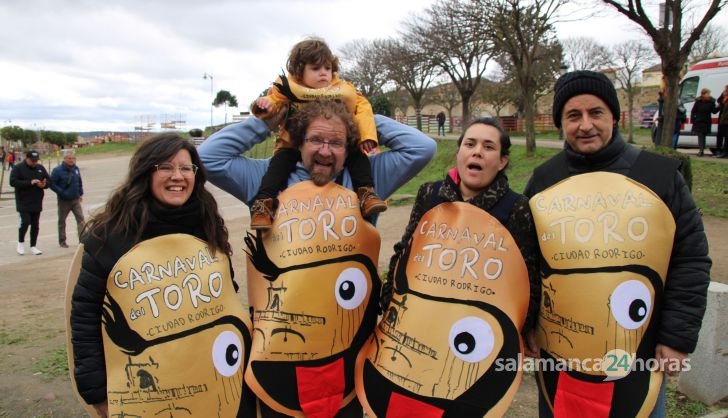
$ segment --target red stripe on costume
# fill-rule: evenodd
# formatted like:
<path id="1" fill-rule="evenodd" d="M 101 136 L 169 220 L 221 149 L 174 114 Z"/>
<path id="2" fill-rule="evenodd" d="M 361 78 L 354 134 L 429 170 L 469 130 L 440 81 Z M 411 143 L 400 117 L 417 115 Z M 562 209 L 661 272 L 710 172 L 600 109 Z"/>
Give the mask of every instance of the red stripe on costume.
<path id="1" fill-rule="evenodd" d="M 389 402 L 386 415 L 386 418 L 409 418 L 413 417 L 424 418 L 441 418 L 444 412 L 443 410 L 418 400 L 416 400 L 394 392 L 391 396 Z"/>
<path id="2" fill-rule="evenodd" d="M 344 362 L 342 357 L 334 362 L 320 367 L 296 367 L 296 373 L 298 388 L 298 395 L 301 408 L 307 418 L 333 418 L 342 406 L 345 385 L 344 378 Z"/>
<path id="3" fill-rule="evenodd" d="M 592 383 L 576 379 L 570 376 L 565 372 L 559 372 L 559 376 L 554 403 L 554 418 L 576 417 L 585 418 L 608 418 L 610 412 L 614 387 L 614 382 L 610 382 Z"/>

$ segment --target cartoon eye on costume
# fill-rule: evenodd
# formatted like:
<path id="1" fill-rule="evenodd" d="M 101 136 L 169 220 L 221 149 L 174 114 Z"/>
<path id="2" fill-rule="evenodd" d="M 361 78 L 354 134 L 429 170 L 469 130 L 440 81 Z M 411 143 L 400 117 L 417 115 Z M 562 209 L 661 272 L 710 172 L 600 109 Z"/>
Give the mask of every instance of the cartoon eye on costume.
<path id="1" fill-rule="evenodd" d="M 449 343 L 450 349 L 456 357 L 466 362 L 473 363 L 479 362 L 486 358 L 492 351 L 494 346 L 494 336 L 492 328 L 487 322 L 480 318 L 471 316 L 472 317 L 466 317 L 458 321 L 451 327 L 449 335 Z"/>
<path id="2" fill-rule="evenodd" d="M 637 280 L 628 280 L 618 285 L 610 296 L 610 303 L 612 315 L 621 326 L 626 329 L 631 330 L 638 328 L 644 324 L 650 312 L 652 299 L 649 290 L 645 284 Z"/>
<path id="3" fill-rule="evenodd" d="M 217 371 L 225 377 L 229 377 L 235 374 L 240 368 L 243 354 L 242 343 L 236 334 L 231 331 L 224 331 L 218 335 L 213 344 L 212 351 L 212 357 L 213 363 Z"/>
<path id="4" fill-rule="evenodd" d="M 341 272 L 336 282 L 334 291 L 337 302 L 343 309 L 351 310 L 360 306 L 367 294 L 367 281 L 363 272 L 356 268 L 347 268 Z"/>

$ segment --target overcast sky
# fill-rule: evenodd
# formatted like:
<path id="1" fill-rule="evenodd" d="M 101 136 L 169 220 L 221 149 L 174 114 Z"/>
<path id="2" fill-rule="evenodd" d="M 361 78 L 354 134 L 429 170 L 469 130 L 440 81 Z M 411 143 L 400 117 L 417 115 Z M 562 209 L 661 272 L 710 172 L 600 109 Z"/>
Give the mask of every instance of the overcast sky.
<path id="1" fill-rule="evenodd" d="M 0 10 L 0 127 L 12 124 L 28 129 L 47 129 L 67 131 L 112 130 L 128 131 L 142 123 L 181 119 L 187 121 L 182 129 L 201 128 L 210 124 L 211 84 L 202 74 L 213 74 L 213 94 L 224 88 L 236 96 L 241 108 L 229 110 L 229 114 L 247 109 L 248 104 L 281 73 L 291 46 L 309 34 L 324 37 L 335 52 L 351 40 L 396 36 L 401 23 L 411 12 L 421 12 L 433 0 L 230 0 L 1 0 Z M 557 25 L 559 38 L 586 34 L 606 44 L 642 36 L 634 24 L 612 12 L 601 17 Z M 223 122 L 225 110 L 221 107 L 213 109 L 215 125 Z M 717 20 L 728 24 L 724 10 Z"/>

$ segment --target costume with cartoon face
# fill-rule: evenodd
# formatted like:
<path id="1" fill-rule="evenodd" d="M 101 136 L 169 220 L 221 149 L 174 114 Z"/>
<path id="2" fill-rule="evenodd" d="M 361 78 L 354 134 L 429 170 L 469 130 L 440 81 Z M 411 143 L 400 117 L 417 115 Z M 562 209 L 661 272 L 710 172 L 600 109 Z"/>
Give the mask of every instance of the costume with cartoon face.
<path id="1" fill-rule="evenodd" d="M 648 416 L 654 407 L 663 375 L 640 367 L 630 371 L 637 358 L 642 362 L 654 358 L 655 336 L 663 289 L 675 232 L 675 223 L 671 212 L 660 198 L 645 186 L 620 174 L 597 172 L 570 177 L 533 196 L 529 203 L 536 223 L 542 255 L 543 290 L 537 336 L 545 359 L 565 360 L 569 366 L 539 371 L 539 381 L 555 416 L 580 416 L 597 417 L 620 416 Z"/>
<path id="2" fill-rule="evenodd" d="M 354 363 L 359 349 L 374 328 L 380 284 L 376 268 L 381 240 L 376 229 L 362 218 L 356 193 L 332 182 L 321 187 L 308 180 L 288 188 L 278 196 L 279 205 L 272 229 L 246 238 L 249 253 L 248 268 L 248 294 L 253 313 L 253 347 L 245 379 L 260 400 L 278 412 L 294 416 L 332 417 L 354 398 Z"/>
<path id="3" fill-rule="evenodd" d="M 520 383 L 521 369 L 516 366 L 498 371 L 498 365 L 510 361 L 520 366 L 522 349 L 520 333 L 529 303 L 529 283 L 528 272 L 519 248 L 508 230 L 493 216 L 470 203 L 449 202 L 436 205 L 422 216 L 410 242 L 395 268 L 393 298 L 374 334 L 367 342 L 357 360 L 357 394 L 369 416 L 403 417 L 408 416 L 435 417 L 445 416 L 470 417 L 501 416 L 510 404 Z"/>
<path id="4" fill-rule="evenodd" d="M 249 319 L 234 291 L 228 256 L 223 253 L 211 254 L 205 241 L 188 234 L 168 234 L 143 241 L 133 247 L 117 261 L 108 277 L 103 312 L 103 344 L 106 367 L 109 416 L 176 416 L 181 413 L 196 416 L 247 416 L 254 405 L 254 397 L 243 384 L 244 369 L 251 343 Z"/>

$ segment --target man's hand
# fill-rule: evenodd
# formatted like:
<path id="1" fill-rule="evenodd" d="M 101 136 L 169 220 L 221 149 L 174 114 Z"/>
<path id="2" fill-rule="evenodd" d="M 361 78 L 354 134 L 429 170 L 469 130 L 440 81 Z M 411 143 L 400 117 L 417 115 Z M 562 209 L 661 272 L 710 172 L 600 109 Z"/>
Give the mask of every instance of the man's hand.
<path id="1" fill-rule="evenodd" d="M 45 179 L 40 180 L 36 185 L 37 186 L 40 188 L 45 188 L 47 184 L 47 179 L 43 178 Z"/>
<path id="2" fill-rule="evenodd" d="M 656 348 L 655 357 L 662 371 L 671 376 L 677 375 L 683 369 L 685 360 L 689 357 L 688 354 L 680 352 L 662 344 L 657 344 Z"/>
<path id="3" fill-rule="evenodd" d="M 524 354 L 529 357 L 538 358 L 540 357 L 540 348 L 536 339 L 535 329 L 530 329 L 527 333 L 524 339 Z"/>
<path id="4" fill-rule="evenodd" d="M 80 196 L 79 198 L 79 202 L 82 203 L 83 201 L 83 196 Z"/>
<path id="5" fill-rule="evenodd" d="M 269 115 L 263 119 L 271 130 L 275 129 L 280 123 L 286 115 L 288 110 L 288 106 L 284 104 L 281 108 L 278 113 Z"/>
<path id="6" fill-rule="evenodd" d="M 93 407 L 94 409 L 101 418 L 107 418 L 108 416 L 108 400 L 97 404 L 94 404 Z"/>
<path id="7" fill-rule="evenodd" d="M 372 150 L 376 148 L 377 145 L 376 142 L 370 139 L 368 139 L 361 142 L 360 147 L 361 150 L 363 154 L 369 155 Z"/>
<path id="8" fill-rule="evenodd" d="M 40 180 L 36 179 L 32 179 L 31 181 L 31 185 L 36 185 L 40 183 Z"/>
<path id="9" fill-rule="evenodd" d="M 255 106 L 262 111 L 266 113 L 271 111 L 273 106 L 271 101 L 266 97 L 260 97 L 255 100 Z"/>

